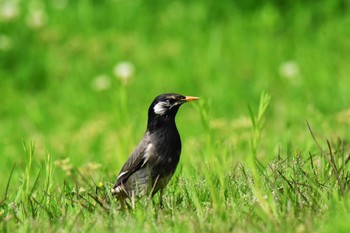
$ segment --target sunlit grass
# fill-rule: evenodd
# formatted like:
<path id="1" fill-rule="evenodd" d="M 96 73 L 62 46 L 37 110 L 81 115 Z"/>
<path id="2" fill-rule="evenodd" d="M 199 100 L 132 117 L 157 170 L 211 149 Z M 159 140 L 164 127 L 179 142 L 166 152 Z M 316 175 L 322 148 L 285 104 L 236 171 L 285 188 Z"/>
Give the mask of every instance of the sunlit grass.
<path id="1" fill-rule="evenodd" d="M 212 139 L 205 139 L 206 148 L 202 152 L 205 159 L 201 164 L 200 168 L 186 174 L 182 172 L 183 164 L 165 192 L 164 208 L 160 208 L 156 197 L 153 203 L 146 199 L 138 201 L 135 210 L 122 211 L 117 201 L 112 198 L 110 177 L 100 169 L 100 165 L 90 165 L 84 168 L 79 168 L 69 165 L 69 160 L 63 160 L 53 163 L 51 153 L 45 150 L 46 158 L 38 171 L 33 171 L 33 158 L 35 158 L 35 144 L 24 145 L 24 152 L 27 158 L 26 167 L 19 186 L 6 191 L 1 203 L 1 217 L 4 231 L 11 231 L 21 226 L 20 230 L 36 231 L 41 229 L 42 224 L 48 228 L 74 231 L 78 229 L 93 230 L 124 231 L 131 232 L 199 230 L 204 231 L 255 231 L 278 232 L 282 231 L 293 232 L 297 229 L 305 231 L 321 230 L 319 220 L 330 211 L 335 203 L 347 203 L 349 190 L 349 146 L 342 140 L 332 143 L 324 142 L 326 150 L 321 145 L 310 127 L 310 134 L 319 150 L 304 154 L 300 152 L 290 155 L 280 154 L 272 161 L 264 164 L 255 156 L 259 151 L 258 143 L 263 127 L 265 112 L 269 103 L 269 95 L 262 95 L 260 107 L 256 117 L 252 111 L 253 127 L 251 137 L 251 158 L 245 163 L 232 163 L 233 152 L 227 149 L 224 144 L 215 145 Z M 10 173 L 8 182 L 10 186 L 16 184 Z M 54 175 L 61 169 L 66 175 Z M 98 178 L 93 177 L 97 168 Z M 27 221 L 36 223 L 28 226 Z M 16 190 L 16 195 L 10 190 Z"/>
<path id="2" fill-rule="evenodd" d="M 0 1 L 0 164 L 1 168 L 0 185 L 0 230 L 6 232 L 51 231 L 156 232 L 347 232 L 349 215 L 349 158 L 350 116 L 349 109 L 350 39 L 348 6 L 339 7 L 337 0 L 331 4 L 326 1 L 311 7 L 306 3 L 286 3 L 285 8 L 274 1 L 265 4 L 249 4 L 255 1 L 194 2 L 178 1 L 173 3 L 140 1 L 56 1 Z M 159 208 L 157 195 L 152 203 L 146 199 L 138 201 L 136 210 L 121 212 L 119 205 L 111 196 L 110 189 L 122 165 L 142 136 L 146 127 L 148 106 L 155 96 L 166 91 L 201 97 L 199 102 L 182 108 L 176 118 L 183 144 L 180 166 L 165 192 L 163 209 Z"/>

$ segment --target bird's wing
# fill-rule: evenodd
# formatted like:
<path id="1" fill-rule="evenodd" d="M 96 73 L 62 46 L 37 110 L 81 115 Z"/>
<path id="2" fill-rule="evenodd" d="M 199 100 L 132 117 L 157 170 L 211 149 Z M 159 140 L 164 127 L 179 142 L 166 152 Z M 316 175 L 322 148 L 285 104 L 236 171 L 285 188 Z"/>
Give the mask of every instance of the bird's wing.
<path id="1" fill-rule="evenodd" d="M 115 188 L 126 181 L 133 173 L 145 165 L 154 152 L 154 146 L 151 142 L 148 134 L 147 132 L 143 139 L 136 148 L 126 162 L 122 168 L 117 178 L 117 180 L 113 188 Z"/>

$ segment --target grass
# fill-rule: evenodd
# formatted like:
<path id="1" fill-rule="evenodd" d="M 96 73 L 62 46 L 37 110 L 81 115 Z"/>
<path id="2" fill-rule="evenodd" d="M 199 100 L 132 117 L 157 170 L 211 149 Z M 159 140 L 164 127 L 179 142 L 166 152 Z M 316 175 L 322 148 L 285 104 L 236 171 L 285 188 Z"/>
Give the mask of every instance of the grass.
<path id="1" fill-rule="evenodd" d="M 323 221 L 331 210 L 343 217 L 348 207 L 349 177 L 349 147 L 341 139 L 334 144 L 326 141 L 327 151 L 319 144 L 310 126 L 310 133 L 320 151 L 304 155 L 300 153 L 289 155 L 278 154 L 274 160 L 264 165 L 256 157 L 266 109 L 269 103 L 269 95 L 262 95 L 261 102 L 257 116 L 252 114 L 253 127 L 251 149 L 251 162 L 246 165 L 239 163 L 234 164 L 219 160 L 228 160 L 227 156 L 232 156 L 226 147 L 210 145 L 214 148 L 204 148 L 207 159 L 201 166 L 200 170 L 192 171 L 192 175 L 183 176 L 181 171 L 173 180 L 165 195 L 165 205 L 163 209 L 159 208 L 157 200 L 153 203 L 146 200 L 139 201 L 135 210 L 124 212 L 120 211 L 119 203 L 114 200 L 110 191 L 112 183 L 95 180 L 90 173 L 72 166 L 69 170 L 70 174 L 60 184 L 54 184 L 54 167 L 63 169 L 67 162 L 53 163 L 50 153 L 46 151 L 46 159 L 39 169 L 34 172 L 32 162 L 35 155 L 35 144 L 23 145 L 28 160 L 21 182 L 21 186 L 15 189 L 17 193 L 12 195 L 7 186 L 4 198 L 1 202 L 2 231 L 6 232 L 19 228 L 19 231 L 55 231 L 59 230 L 76 231 L 167 231 L 254 231 L 294 232 L 295 230 L 304 232 L 315 231 L 323 231 L 327 225 Z M 207 157 L 214 151 L 223 155 L 220 159 Z M 348 229 L 345 224 L 334 227 L 340 231 Z M 11 179 L 15 166 L 8 180 L 8 184 L 14 183 Z M 341 208 L 332 209 L 335 205 Z"/>
<path id="2" fill-rule="evenodd" d="M 171 3 L 140 1 L 22 1 L 11 3 L 0 1 L 0 75 L 1 79 L 0 130 L 0 212 L 1 232 L 59 232 L 63 231 L 96 232 L 182 232 L 186 231 L 221 232 L 348 232 L 349 206 L 349 79 L 350 19 L 347 5 L 344 1 L 325 2 L 310 6 L 308 3 L 288 2 L 283 6 L 274 1 L 264 3 L 223 1 L 221 5 L 211 1 L 179 1 Z M 146 200 L 139 201 L 135 210 L 124 212 L 119 211 L 119 204 L 111 197 L 110 189 L 123 163 L 142 136 L 145 129 L 147 108 L 154 97 L 163 92 L 175 92 L 202 97 L 199 102 L 183 106 L 177 115 L 177 123 L 183 142 L 183 151 L 178 170 L 164 193 L 164 209 L 159 209 L 157 195 L 154 204 Z M 131 64 L 134 71 L 126 82 L 114 73 L 115 66 L 126 61 Z M 4 13 L 8 3 L 18 11 L 11 17 Z"/>

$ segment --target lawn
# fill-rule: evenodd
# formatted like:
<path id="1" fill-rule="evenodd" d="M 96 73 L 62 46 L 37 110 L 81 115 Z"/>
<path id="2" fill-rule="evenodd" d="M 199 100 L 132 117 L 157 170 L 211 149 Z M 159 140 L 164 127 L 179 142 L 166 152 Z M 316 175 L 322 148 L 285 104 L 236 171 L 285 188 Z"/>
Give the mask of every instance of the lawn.
<path id="1" fill-rule="evenodd" d="M 350 145 L 350 6 L 347 0 L 325 1 L 316 4 L 310 1 L 237 1 L 199 1 L 83 0 L 79 1 L 53 0 L 10 1 L 0 0 L 0 188 L 0 232 L 265 232 L 350 232 L 350 206 Z M 123 212 L 110 190 L 123 164 L 142 137 L 146 127 L 148 107 L 156 95 L 171 92 L 200 97 L 200 101 L 184 105 L 179 111 L 176 122 L 182 139 L 182 152 L 179 167 L 164 193 L 164 206 L 160 208 L 157 194 L 152 202 L 146 198 L 137 202 L 136 209 Z"/>

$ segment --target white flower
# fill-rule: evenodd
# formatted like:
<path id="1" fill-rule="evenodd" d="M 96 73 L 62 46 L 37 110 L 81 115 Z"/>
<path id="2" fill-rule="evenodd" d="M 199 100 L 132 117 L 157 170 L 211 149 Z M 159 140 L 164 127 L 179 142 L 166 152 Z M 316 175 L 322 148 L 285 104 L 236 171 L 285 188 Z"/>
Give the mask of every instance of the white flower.
<path id="1" fill-rule="evenodd" d="M 31 10 L 30 10 L 29 14 L 27 17 L 27 24 L 30 28 L 37 29 L 42 27 L 47 24 L 48 17 L 44 9 L 37 8 L 39 9 Z"/>
<path id="2" fill-rule="evenodd" d="M 110 77 L 107 75 L 101 74 L 103 75 L 99 75 L 94 78 L 91 85 L 94 90 L 97 91 L 103 91 L 108 89 L 112 86 L 111 85 Z"/>
<path id="3" fill-rule="evenodd" d="M 120 79 L 123 84 L 126 84 L 130 78 L 134 75 L 134 66 L 131 62 L 125 61 L 123 62 L 119 62 L 121 63 L 116 64 L 113 70 L 114 75 L 118 78 Z"/>
<path id="4" fill-rule="evenodd" d="M 19 14 L 19 9 L 17 1 L 6 1 L 5 3 L 1 3 L 0 1 L 0 19 L 4 20 L 5 21 L 11 21 L 15 19 L 16 19 Z"/>
<path id="5" fill-rule="evenodd" d="M 293 79 L 299 76 L 300 72 L 299 66 L 296 61 L 291 61 L 293 60 L 289 61 L 288 61 L 281 64 L 279 68 L 279 72 L 280 76 L 281 76 L 287 79 Z"/>

